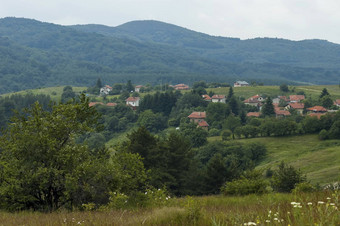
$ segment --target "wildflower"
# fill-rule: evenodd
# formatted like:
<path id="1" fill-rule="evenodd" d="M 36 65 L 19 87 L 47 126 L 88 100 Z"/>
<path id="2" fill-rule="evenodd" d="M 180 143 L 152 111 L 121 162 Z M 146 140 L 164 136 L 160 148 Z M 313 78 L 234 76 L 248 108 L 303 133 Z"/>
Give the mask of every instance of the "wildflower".
<path id="1" fill-rule="evenodd" d="M 331 198 L 329 197 L 327 197 L 327 200 L 331 200 Z"/>
<path id="2" fill-rule="evenodd" d="M 308 202 L 307 205 L 312 205 L 312 202 Z"/>
<path id="3" fill-rule="evenodd" d="M 147 195 L 147 192 L 145 192 L 145 195 Z"/>
<path id="4" fill-rule="evenodd" d="M 264 222 L 269 223 L 270 223 L 270 220 L 267 220 Z"/>
<path id="5" fill-rule="evenodd" d="M 324 204 L 324 202 L 322 201 L 318 201 L 318 204 Z"/>
<path id="6" fill-rule="evenodd" d="M 335 203 L 330 203 L 331 206 L 335 206 Z"/>
<path id="7" fill-rule="evenodd" d="M 278 221 L 278 218 L 274 218 L 274 221 Z"/>
<path id="8" fill-rule="evenodd" d="M 77 222 L 77 224 L 81 224 L 81 222 Z"/>

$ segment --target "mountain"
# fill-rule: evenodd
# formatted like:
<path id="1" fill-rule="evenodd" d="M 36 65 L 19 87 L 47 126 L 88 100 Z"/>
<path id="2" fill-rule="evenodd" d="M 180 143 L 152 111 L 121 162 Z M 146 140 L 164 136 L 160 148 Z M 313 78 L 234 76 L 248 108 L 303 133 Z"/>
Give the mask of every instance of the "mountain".
<path id="1" fill-rule="evenodd" d="M 215 37 L 193 31 L 173 25 L 155 21 L 135 21 L 116 27 L 109 27 L 101 25 L 86 25 L 64 26 L 21 18 L 2 18 L 0 22 L 0 93 L 44 86 L 67 85 L 89 86 L 94 84 L 99 76 L 105 83 L 124 82 L 130 79 L 135 83 L 143 84 L 148 83 L 154 84 L 165 83 L 192 83 L 198 80 L 225 82 L 232 82 L 237 79 L 253 80 L 267 84 L 279 84 L 283 82 L 293 84 L 337 84 L 340 76 L 340 62 L 339 45 L 324 41 L 316 40 L 297 42 L 287 40 L 265 39 L 242 40 L 231 38 Z M 305 61 L 302 55 L 307 55 Z M 317 64 L 315 59 L 319 59 Z"/>
<path id="2" fill-rule="evenodd" d="M 248 62 L 255 63 L 266 63 L 281 64 L 300 67 L 319 67 L 340 69 L 340 45 L 323 40 L 314 40 L 292 41 L 283 39 L 271 38 L 258 38 L 245 40 L 241 40 L 237 38 L 217 37 L 189 30 L 178 26 L 156 21 L 132 21 L 116 27 L 109 27 L 101 25 L 77 25 L 72 27 L 81 31 L 97 33 L 113 37 L 123 37 L 145 42 L 149 42 L 170 45 L 190 50 L 212 60 L 217 60 L 238 63 L 244 63 Z"/>

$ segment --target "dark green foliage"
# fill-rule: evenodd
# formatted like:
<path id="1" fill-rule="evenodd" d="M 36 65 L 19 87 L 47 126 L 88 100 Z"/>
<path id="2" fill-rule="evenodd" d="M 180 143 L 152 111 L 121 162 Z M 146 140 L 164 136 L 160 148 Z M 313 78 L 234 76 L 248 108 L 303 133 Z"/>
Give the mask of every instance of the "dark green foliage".
<path id="1" fill-rule="evenodd" d="M 235 115 L 239 115 L 240 111 L 239 113 L 240 109 L 240 105 L 239 107 L 240 104 L 236 98 L 234 97 L 236 96 L 232 96 L 228 101 L 228 104 L 232 113 Z"/>
<path id="2" fill-rule="evenodd" d="M 231 88 L 230 86 L 229 91 L 227 97 L 227 102 L 229 102 L 231 98 L 232 98 L 234 94 L 232 86 Z"/>
<path id="3" fill-rule="evenodd" d="M 267 97 L 267 98 L 264 105 L 263 104 L 262 111 L 262 115 L 265 116 L 271 116 L 275 115 L 275 113 L 273 103 L 271 98 L 269 97 Z"/>
<path id="4" fill-rule="evenodd" d="M 300 170 L 297 170 L 293 167 L 288 165 L 283 162 L 281 162 L 277 170 L 274 171 L 274 174 L 272 178 L 272 185 L 275 190 L 279 192 L 291 192 L 295 187 L 298 184 L 306 181 L 306 177 L 302 174 Z"/>
<path id="5" fill-rule="evenodd" d="M 202 146 L 207 143 L 207 140 L 208 132 L 200 127 L 196 126 L 198 125 L 194 123 L 182 123 L 180 126 L 180 133 L 185 137 L 190 140 L 192 147 L 198 147 Z"/>
<path id="6" fill-rule="evenodd" d="M 221 136 L 223 141 L 228 140 L 229 140 L 232 134 L 231 130 L 224 130 L 221 132 Z"/>
<path id="7" fill-rule="evenodd" d="M 73 90 L 71 86 L 65 86 L 63 90 L 63 92 L 61 96 L 61 100 L 62 102 L 66 102 L 73 98 L 75 98 L 75 92 L 74 94 Z"/>
<path id="8" fill-rule="evenodd" d="M 283 92 L 288 92 L 289 90 L 288 86 L 286 85 L 288 84 L 281 84 L 280 86 L 280 90 Z"/>
<path id="9" fill-rule="evenodd" d="M 110 28 L 102 36 L 93 26 L 89 29 L 81 29 L 87 26 L 66 27 L 20 18 L 5 18 L 0 20 L 0 36 L 5 38 L 0 39 L 0 76 L 0 92 L 7 92 L 44 86 L 63 85 L 67 83 L 71 85 L 88 85 L 99 77 L 110 84 L 118 82 L 125 83 L 128 79 L 141 84 L 149 82 L 153 84 L 166 83 L 191 83 L 196 80 L 207 80 L 217 82 L 233 82 L 237 77 L 255 79 L 259 83 L 263 82 L 273 84 L 307 82 L 312 83 L 338 83 L 339 71 L 339 49 L 338 45 L 318 40 L 313 40 L 298 42 L 276 39 L 263 39 L 243 40 L 209 36 L 166 24 L 150 25 L 158 22 L 143 21 L 149 28 L 137 33 L 139 26 L 132 28 Z"/>
<path id="10" fill-rule="evenodd" d="M 321 100 L 321 105 L 327 109 L 331 108 L 334 104 L 334 102 L 330 96 L 331 95 L 327 95 L 323 96 L 320 100 Z"/>
<path id="11" fill-rule="evenodd" d="M 128 80 L 126 86 L 126 91 L 131 92 L 135 91 L 134 90 L 134 86 L 132 84 L 131 80 Z"/>
<path id="12" fill-rule="evenodd" d="M 218 123 L 221 127 L 221 125 L 224 119 L 225 120 L 230 113 L 230 109 L 227 104 L 221 103 L 209 103 L 209 104 L 206 110 L 207 118 L 206 117 L 207 122 L 211 125 L 215 122 L 219 122 Z"/>
<path id="13" fill-rule="evenodd" d="M 329 131 L 329 137 L 332 139 L 340 139 L 340 120 L 338 120 L 334 122 Z"/>
<path id="14" fill-rule="evenodd" d="M 115 181 L 114 176 L 107 167 L 109 162 L 108 156 L 105 152 L 93 155 L 85 145 L 75 143 L 75 136 L 90 131 L 95 127 L 98 116 L 94 108 L 90 108 L 86 99 L 83 95 L 78 102 L 74 101 L 66 104 L 53 105 L 51 111 L 44 111 L 41 106 L 37 103 L 22 116 L 16 116 L 9 128 L 1 139 L 2 146 L 1 161 L 1 183 L 0 188 L 1 204 L 3 208 L 14 210 L 29 209 L 54 210 L 64 206 L 70 208 L 89 202 L 104 203 L 108 201 L 107 191 L 115 188 Z"/>
<path id="15" fill-rule="evenodd" d="M 320 99 L 324 97 L 325 96 L 329 96 L 330 95 L 327 89 L 325 88 L 324 88 L 321 93 L 320 95 Z"/>
<path id="16" fill-rule="evenodd" d="M 174 92 L 170 91 L 164 93 L 156 92 L 156 93 L 152 95 L 148 94 L 144 96 L 142 100 L 138 109 L 141 113 L 142 112 L 149 109 L 156 113 L 162 113 L 167 116 L 170 114 L 172 109 L 175 105 L 177 101 L 177 97 Z"/>
<path id="17" fill-rule="evenodd" d="M 145 111 L 139 114 L 138 120 L 137 122 L 138 126 L 142 126 L 152 132 L 156 132 L 165 129 L 167 125 L 167 118 L 160 113 L 155 114 L 150 110 L 145 110 Z"/>

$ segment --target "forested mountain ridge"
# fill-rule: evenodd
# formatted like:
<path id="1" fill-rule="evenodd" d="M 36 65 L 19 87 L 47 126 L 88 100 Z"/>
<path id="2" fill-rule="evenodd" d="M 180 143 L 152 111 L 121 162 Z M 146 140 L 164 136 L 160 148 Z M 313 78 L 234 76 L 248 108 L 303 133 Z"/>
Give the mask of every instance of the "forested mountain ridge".
<path id="1" fill-rule="evenodd" d="M 84 86 L 93 85 L 97 78 L 101 77 L 105 83 L 124 82 L 131 80 L 135 83 L 145 84 L 173 83 L 192 83 L 198 80 L 225 82 L 232 82 L 237 79 L 253 80 L 267 84 L 279 84 L 284 82 L 294 84 L 304 83 L 311 84 L 337 84 L 340 76 L 340 54 L 336 55 L 339 45 L 321 41 L 305 41 L 312 43 L 316 42 L 328 49 L 332 49 L 330 56 L 324 53 L 318 55 L 308 54 L 313 57 L 324 59 L 319 65 L 312 61 L 305 63 L 320 67 L 306 67 L 302 64 L 292 65 L 279 62 L 270 61 L 250 53 L 255 48 L 265 48 L 265 44 L 257 43 L 261 40 L 275 42 L 271 39 L 257 39 L 245 41 L 246 43 L 256 42 L 258 47 L 249 48 L 248 52 L 242 50 L 238 43 L 245 42 L 238 39 L 215 37 L 155 21 L 137 22 L 132 22 L 113 28 L 100 25 L 64 26 L 21 18 L 5 18 L 0 20 L 0 93 L 45 86 L 67 85 Z M 245 59 L 242 55 L 249 55 L 256 60 Z M 299 43 L 286 40 L 280 40 L 286 42 Z M 262 50 L 261 55 L 266 55 Z M 228 48 L 227 44 L 234 48 Z"/>
<path id="2" fill-rule="evenodd" d="M 323 40 L 311 40 L 293 41 L 284 39 L 272 38 L 260 38 L 241 40 L 238 38 L 234 38 L 211 36 L 206 34 L 193 31 L 174 25 L 156 21 L 149 21 L 132 21 L 116 27 L 111 27 L 100 25 L 77 25 L 72 27 L 82 31 L 99 33 L 107 36 L 118 37 L 124 37 L 142 41 L 146 41 L 177 46 L 196 52 L 211 59 L 220 60 L 237 63 L 251 62 L 254 63 L 267 63 L 282 64 L 303 67 L 315 67 L 340 68 L 340 45 Z"/>

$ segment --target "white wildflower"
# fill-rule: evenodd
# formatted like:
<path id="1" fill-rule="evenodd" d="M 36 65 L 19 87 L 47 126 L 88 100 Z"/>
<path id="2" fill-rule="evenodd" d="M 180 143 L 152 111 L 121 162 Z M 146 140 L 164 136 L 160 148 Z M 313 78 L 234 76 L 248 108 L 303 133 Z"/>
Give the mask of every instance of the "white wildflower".
<path id="1" fill-rule="evenodd" d="M 324 202 L 322 201 L 318 201 L 318 204 L 324 204 Z"/>
<path id="2" fill-rule="evenodd" d="M 312 202 L 308 202 L 307 205 L 312 205 Z"/>

